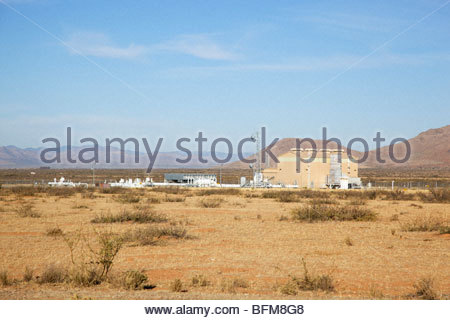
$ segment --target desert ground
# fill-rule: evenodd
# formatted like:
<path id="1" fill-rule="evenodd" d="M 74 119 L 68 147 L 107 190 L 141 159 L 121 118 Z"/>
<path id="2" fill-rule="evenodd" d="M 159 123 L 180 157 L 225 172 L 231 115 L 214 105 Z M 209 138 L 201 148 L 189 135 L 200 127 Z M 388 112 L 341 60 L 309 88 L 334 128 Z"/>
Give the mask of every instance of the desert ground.
<path id="1" fill-rule="evenodd" d="M 448 299 L 450 295 L 450 189 L 408 190 L 288 190 L 169 188 L 158 187 L 141 189 L 59 188 L 32 186 L 3 185 L 0 191 L 0 299 Z"/>

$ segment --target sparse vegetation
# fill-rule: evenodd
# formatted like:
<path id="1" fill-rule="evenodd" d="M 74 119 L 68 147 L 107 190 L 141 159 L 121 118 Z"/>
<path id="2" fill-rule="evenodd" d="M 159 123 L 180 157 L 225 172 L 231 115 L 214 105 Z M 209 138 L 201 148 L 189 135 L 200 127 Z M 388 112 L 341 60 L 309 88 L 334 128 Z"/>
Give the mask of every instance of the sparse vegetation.
<path id="1" fill-rule="evenodd" d="M 40 214 L 35 211 L 33 206 L 34 205 L 25 203 L 26 204 L 20 204 L 15 210 L 18 215 L 23 218 L 28 217 L 35 218 L 39 218 L 40 216 Z"/>
<path id="2" fill-rule="evenodd" d="M 234 279 L 229 279 L 222 281 L 221 286 L 222 291 L 224 292 L 233 293 L 233 294 L 237 292 L 236 288 L 247 288 L 249 287 L 249 283 L 245 280 L 240 278 L 232 278 Z"/>
<path id="3" fill-rule="evenodd" d="M 321 221 L 372 221 L 376 219 L 376 214 L 372 211 L 368 209 L 355 206 L 324 205 L 308 205 L 306 206 L 300 207 L 292 211 L 292 216 L 294 220 L 304 221 L 308 222 Z"/>
<path id="4" fill-rule="evenodd" d="M 28 265 L 25 269 L 23 277 L 23 281 L 26 282 L 30 282 L 33 278 L 34 271 L 35 270 L 31 269 Z"/>
<path id="5" fill-rule="evenodd" d="M 438 188 L 432 188 L 434 189 L 430 189 L 428 193 L 419 192 L 419 196 L 423 202 L 445 203 L 450 203 L 450 189 Z"/>
<path id="6" fill-rule="evenodd" d="M 240 189 L 232 188 L 218 188 L 216 189 L 205 189 L 199 190 L 199 191 L 195 193 L 199 196 L 222 195 L 239 195 L 241 194 L 241 190 Z"/>
<path id="7" fill-rule="evenodd" d="M 55 227 L 47 229 L 46 235 L 48 236 L 57 237 L 63 236 L 64 233 L 63 232 L 61 228 L 57 227 Z"/>
<path id="8" fill-rule="evenodd" d="M 446 226 L 444 226 L 444 221 L 442 218 L 436 217 L 429 215 L 429 216 L 417 218 L 402 225 L 402 231 L 413 232 L 429 232 L 442 230 L 440 229 Z"/>
<path id="9" fill-rule="evenodd" d="M 52 265 L 47 266 L 43 273 L 42 274 L 39 278 L 38 282 L 42 284 L 47 283 L 61 283 L 65 281 L 67 277 L 67 272 L 64 268 L 52 264 Z"/>
<path id="10" fill-rule="evenodd" d="M 222 198 L 214 197 L 210 197 L 202 199 L 199 202 L 200 206 L 206 208 L 216 208 L 220 207 L 224 200 Z"/>
<path id="11" fill-rule="evenodd" d="M 7 271 L 5 270 L 4 270 L 0 272 L 0 284 L 4 287 L 8 286 L 12 284 L 12 280 L 10 279 Z"/>
<path id="12" fill-rule="evenodd" d="M 439 299 L 439 294 L 435 291 L 434 287 L 434 283 L 433 279 L 429 278 L 423 278 L 418 281 L 418 282 L 414 284 L 415 293 L 410 296 L 414 298 L 425 300 L 435 300 Z"/>
<path id="13" fill-rule="evenodd" d="M 353 246 L 354 244 L 353 240 L 348 236 L 347 236 L 344 241 L 347 246 Z"/>
<path id="14" fill-rule="evenodd" d="M 323 291 L 330 292 L 335 290 L 332 277 L 328 274 L 316 275 L 310 275 L 309 271 L 307 268 L 306 263 L 303 258 L 302 261 L 304 272 L 302 277 L 291 276 L 291 281 L 295 286 L 298 290 L 305 291 L 314 291 L 319 290 Z"/>
<path id="15" fill-rule="evenodd" d="M 172 227 L 160 227 L 162 228 L 150 227 L 141 229 L 137 229 L 133 231 L 127 232 L 124 237 L 124 241 L 129 242 L 134 242 L 142 246 L 152 245 L 156 245 L 160 244 L 162 240 L 167 239 L 182 239 L 191 238 L 187 234 L 186 229 L 178 227 L 170 226 Z"/>
<path id="16" fill-rule="evenodd" d="M 164 200 L 166 202 L 185 202 L 186 198 L 185 196 L 179 195 L 172 195 L 166 194 Z"/>
<path id="17" fill-rule="evenodd" d="M 170 288 L 170 290 L 174 292 L 180 292 L 187 291 L 184 288 L 182 281 L 180 279 L 176 279 L 171 283 Z"/>
<path id="18" fill-rule="evenodd" d="M 135 207 L 133 212 L 128 209 L 124 209 L 121 213 L 117 214 L 106 214 L 98 216 L 90 221 L 93 223 L 122 223 L 126 222 L 145 223 L 159 223 L 168 221 L 167 217 L 160 214 L 154 212 L 151 207 L 141 206 L 143 207 Z"/>
<path id="19" fill-rule="evenodd" d="M 144 289 L 145 287 L 145 283 L 147 282 L 148 278 L 143 272 L 133 270 L 129 270 L 122 275 L 122 285 L 125 289 L 132 290 L 137 290 Z"/>
<path id="20" fill-rule="evenodd" d="M 196 275 L 192 278 L 191 282 L 192 286 L 197 287 L 205 287 L 210 285 L 210 281 L 208 281 L 206 277 L 203 275 Z"/>
<path id="21" fill-rule="evenodd" d="M 126 203 L 130 204 L 139 203 L 140 199 L 140 197 L 132 194 L 130 193 L 123 193 L 125 194 L 120 194 L 118 197 L 114 198 L 117 201 L 121 203 L 128 204 Z"/>

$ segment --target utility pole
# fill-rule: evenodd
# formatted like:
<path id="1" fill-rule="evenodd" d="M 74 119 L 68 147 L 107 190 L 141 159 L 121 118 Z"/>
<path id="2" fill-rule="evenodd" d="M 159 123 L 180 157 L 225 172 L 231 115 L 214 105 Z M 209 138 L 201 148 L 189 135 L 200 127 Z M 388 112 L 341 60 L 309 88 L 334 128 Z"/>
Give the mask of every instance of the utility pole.
<path id="1" fill-rule="evenodd" d="M 92 184 L 94 188 L 95 186 L 95 161 L 92 166 Z"/>

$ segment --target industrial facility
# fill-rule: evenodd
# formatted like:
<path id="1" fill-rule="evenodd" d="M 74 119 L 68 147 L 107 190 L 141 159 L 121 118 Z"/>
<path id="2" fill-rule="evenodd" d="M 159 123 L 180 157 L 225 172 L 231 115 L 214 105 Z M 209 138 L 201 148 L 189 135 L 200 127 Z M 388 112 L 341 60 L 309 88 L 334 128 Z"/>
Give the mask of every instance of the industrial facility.
<path id="1" fill-rule="evenodd" d="M 266 183 L 268 182 L 273 185 L 283 185 L 296 186 L 300 188 L 338 188 L 342 189 L 357 188 L 361 188 L 361 181 L 358 177 L 358 163 L 351 161 L 346 152 L 336 149 L 322 149 L 318 150 L 312 149 L 296 149 L 294 148 L 278 157 L 279 162 L 276 168 L 271 168 L 262 170 L 262 174 Z M 299 171 L 297 167 L 297 159 L 301 159 L 305 160 L 312 159 L 312 161 L 306 163 L 299 160 Z"/>

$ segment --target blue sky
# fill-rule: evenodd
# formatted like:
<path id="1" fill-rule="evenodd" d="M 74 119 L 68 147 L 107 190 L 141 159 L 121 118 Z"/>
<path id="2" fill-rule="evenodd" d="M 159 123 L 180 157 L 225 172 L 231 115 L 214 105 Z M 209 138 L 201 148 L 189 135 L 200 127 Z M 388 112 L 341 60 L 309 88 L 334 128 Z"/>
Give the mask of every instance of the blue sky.
<path id="1" fill-rule="evenodd" d="M 175 139 L 181 137 L 195 138 L 200 130 L 211 140 L 222 135 L 234 142 L 248 136 L 262 126 L 266 126 L 270 137 L 320 137 L 322 127 L 326 126 L 330 135 L 345 141 L 354 137 L 373 138 L 378 130 L 389 139 L 399 136 L 409 138 L 424 130 L 450 124 L 450 5 L 447 0 L 375 1 L 118 1 L 0 0 L 0 145 L 16 145 L 22 147 L 39 147 L 44 137 L 64 137 L 66 126 L 72 126 L 76 139 L 91 136 L 101 141 L 108 137 L 145 137 L 151 142 L 164 137 L 163 151 L 175 150 Z"/>

